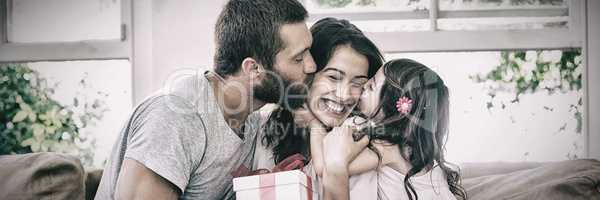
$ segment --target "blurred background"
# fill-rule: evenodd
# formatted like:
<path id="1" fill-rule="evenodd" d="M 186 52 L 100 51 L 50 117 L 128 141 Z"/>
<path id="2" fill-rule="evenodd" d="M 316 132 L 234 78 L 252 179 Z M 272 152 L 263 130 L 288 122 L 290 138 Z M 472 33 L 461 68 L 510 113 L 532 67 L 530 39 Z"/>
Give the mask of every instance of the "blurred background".
<path id="1" fill-rule="evenodd" d="M 451 112 L 449 138 L 447 144 L 447 159 L 453 163 L 507 161 L 512 162 L 531 161 L 542 162 L 586 158 L 600 158 L 600 92 L 600 71 L 599 10 L 600 2 L 590 0 L 301 0 L 310 13 L 309 26 L 320 18 L 333 17 L 348 19 L 365 32 L 385 53 L 386 59 L 409 58 L 422 62 L 440 74 L 450 89 Z M 71 153 L 80 156 L 86 167 L 99 168 L 103 166 L 124 123 L 134 106 L 176 76 L 204 71 L 212 67 L 214 23 L 225 0 L 204 1 L 128 0 L 0 0 L 0 154 L 9 154 L 48 151 Z"/>

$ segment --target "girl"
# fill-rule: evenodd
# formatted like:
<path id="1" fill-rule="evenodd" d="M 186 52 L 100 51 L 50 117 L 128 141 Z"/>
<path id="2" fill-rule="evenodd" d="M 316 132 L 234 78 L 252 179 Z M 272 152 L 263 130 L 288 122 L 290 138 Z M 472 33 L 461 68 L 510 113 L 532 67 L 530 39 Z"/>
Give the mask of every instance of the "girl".
<path id="1" fill-rule="evenodd" d="M 348 175 L 362 171 L 367 170 L 376 177 L 376 199 L 467 199 L 467 194 L 460 185 L 460 176 L 458 172 L 449 167 L 444 158 L 444 147 L 448 132 L 448 90 L 441 78 L 428 67 L 409 59 L 399 59 L 387 62 L 365 86 L 358 107 L 362 116 L 348 119 L 344 123 L 354 128 L 345 127 L 335 128 L 323 139 L 323 152 L 313 152 L 313 160 L 323 155 L 325 162 L 323 184 L 326 198 L 341 197 L 345 199 L 348 195 L 348 187 L 342 187 L 348 185 Z M 356 157 L 360 144 L 352 141 L 350 134 L 367 136 L 369 150 L 363 151 Z M 321 131 L 316 123 L 311 131 Z"/>

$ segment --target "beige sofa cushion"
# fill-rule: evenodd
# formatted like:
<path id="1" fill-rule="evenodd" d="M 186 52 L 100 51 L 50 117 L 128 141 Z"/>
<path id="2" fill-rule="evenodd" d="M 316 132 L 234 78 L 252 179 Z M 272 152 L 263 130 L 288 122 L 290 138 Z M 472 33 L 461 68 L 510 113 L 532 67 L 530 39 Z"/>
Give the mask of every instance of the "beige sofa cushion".
<path id="1" fill-rule="evenodd" d="M 476 200 L 481 199 L 502 199 L 521 200 L 538 199 L 542 200 L 585 199 L 600 199 L 600 164 L 599 160 L 583 159 L 549 163 L 530 169 L 519 170 L 504 174 L 496 174 L 463 179 L 463 187 L 466 189 L 470 199 Z"/>
<path id="2" fill-rule="evenodd" d="M 6 200 L 49 199 L 57 200 L 68 199 L 84 199 L 85 192 L 84 189 L 84 170 L 80 162 L 76 157 L 54 153 L 31 153 L 33 154 L 13 155 L 4 155 L 0 156 L 0 199 Z"/>

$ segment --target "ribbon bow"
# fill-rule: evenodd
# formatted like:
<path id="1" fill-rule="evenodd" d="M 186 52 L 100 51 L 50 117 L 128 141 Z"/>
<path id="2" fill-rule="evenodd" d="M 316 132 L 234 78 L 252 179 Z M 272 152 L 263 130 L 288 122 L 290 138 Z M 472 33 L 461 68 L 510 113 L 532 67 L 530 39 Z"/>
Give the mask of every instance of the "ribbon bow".
<path id="1" fill-rule="evenodd" d="M 288 157 L 283 160 L 275 166 L 270 170 L 266 169 L 258 169 L 253 171 L 249 169 L 243 165 L 241 165 L 235 170 L 231 174 L 234 178 L 246 176 L 258 175 L 262 174 L 273 173 L 283 171 L 288 171 L 298 169 L 303 170 L 306 159 L 303 155 L 299 154 L 295 154 Z"/>

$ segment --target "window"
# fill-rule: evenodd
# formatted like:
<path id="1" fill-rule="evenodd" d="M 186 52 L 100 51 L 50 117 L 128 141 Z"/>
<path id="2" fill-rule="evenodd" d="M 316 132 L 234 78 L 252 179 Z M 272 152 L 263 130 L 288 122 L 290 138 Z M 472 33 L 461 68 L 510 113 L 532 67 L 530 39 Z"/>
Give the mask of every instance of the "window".
<path id="1" fill-rule="evenodd" d="M 119 40 L 121 37 L 121 28 L 120 1 L 94 1 L 60 0 L 47 1 L 41 0 L 19 0 L 15 1 L 9 1 L 8 8 L 7 23 L 8 27 L 7 34 L 7 38 L 8 42 L 24 43 L 37 42 L 67 42 L 93 40 Z"/>
<path id="2" fill-rule="evenodd" d="M 0 75 L 0 81 L 17 80 L 23 81 L 19 87 L 26 92 L 16 94 L 9 88 L 7 93 L 4 87 L 2 95 L 8 94 L 9 99 L 3 98 L 0 102 L 0 108 L 19 111 L 18 107 L 13 110 L 18 95 L 22 97 L 28 95 L 27 91 L 37 91 L 34 93 L 46 93 L 52 103 L 43 102 L 36 104 L 32 100 L 28 102 L 36 117 L 13 121 L 13 116 L 6 117 L 10 113 L 4 113 L 0 118 L 0 129 L 3 137 L 8 133 L 16 135 L 17 145 L 29 146 L 36 151 L 53 151 L 66 148 L 60 141 L 79 136 L 84 140 L 77 140 L 74 144 L 78 146 L 76 153 L 82 160 L 86 167 L 102 167 L 127 116 L 122 114 L 130 112 L 133 104 L 133 71 L 131 61 L 131 0 L 92 0 L 88 1 L 68 0 L 45 1 L 41 0 L 0 0 L 0 65 L 12 66 L 25 75 L 14 71 Z M 69 116 L 69 120 L 52 125 L 39 118 L 49 119 L 49 115 L 58 116 Z M 44 142 L 24 142 L 20 140 L 43 132 Z M 65 108 L 57 113 L 47 106 L 56 107 Z M 45 86 L 40 86 L 32 80 L 43 80 Z M 33 78 L 34 74 L 41 79 Z M 72 133 L 80 134 L 75 137 Z"/>
<path id="3" fill-rule="evenodd" d="M 429 52 L 460 51 L 487 51 L 505 49 L 545 49 L 580 48 L 583 40 L 582 15 L 584 7 L 581 0 L 452 0 L 407 0 L 403 1 L 381 0 L 303 0 L 310 13 L 310 23 L 325 17 L 334 17 L 348 19 L 361 28 L 386 52 Z"/>
<path id="4" fill-rule="evenodd" d="M 48 1 L 38 0 L 0 0 L 0 53 L 0 62 L 31 61 L 66 60 L 113 59 L 130 59 L 131 52 L 131 25 L 131 0 L 112 1 L 100 0 L 85 1 L 65 0 Z"/>

